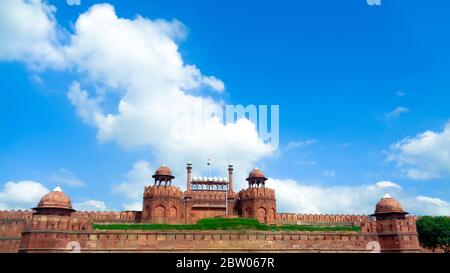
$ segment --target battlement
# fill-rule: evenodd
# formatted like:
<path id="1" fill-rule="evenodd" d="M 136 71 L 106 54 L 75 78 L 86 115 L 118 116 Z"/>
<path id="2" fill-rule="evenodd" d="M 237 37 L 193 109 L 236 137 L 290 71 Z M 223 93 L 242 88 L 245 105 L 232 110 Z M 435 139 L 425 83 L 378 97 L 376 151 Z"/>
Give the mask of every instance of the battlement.
<path id="1" fill-rule="evenodd" d="M 19 210 L 0 210 L 0 219 L 20 219 L 29 220 L 32 218 L 33 212 L 34 211 L 23 210 L 25 211 Z"/>
<path id="2" fill-rule="evenodd" d="M 279 223 L 293 223 L 297 224 L 310 223 L 320 223 L 320 222 L 324 223 L 331 222 L 344 223 L 365 222 L 369 222 L 369 216 L 365 215 L 347 215 L 313 214 L 301 214 L 281 213 L 276 214 L 276 221 Z"/>
<path id="3" fill-rule="evenodd" d="M 155 186 L 151 186 L 145 187 L 144 192 L 144 198 L 155 197 L 159 196 L 160 197 L 165 197 L 182 198 L 183 193 L 179 188 L 174 186 L 170 186 L 154 185 Z"/>
<path id="4" fill-rule="evenodd" d="M 85 211 L 81 212 L 76 212 L 72 213 L 72 216 L 84 218 L 88 219 L 94 222 L 140 222 L 142 211 L 119 211 L 121 212 L 113 211 L 107 212 L 99 211 L 93 212 L 95 211 Z"/>
<path id="5" fill-rule="evenodd" d="M 251 188 L 245 189 L 240 191 L 239 194 L 241 200 L 249 200 L 257 198 L 260 199 L 275 199 L 275 192 L 274 190 L 269 188 L 255 187 L 256 188 Z"/>
<path id="6" fill-rule="evenodd" d="M 44 215 L 35 215 L 32 220 L 27 226 L 27 229 L 38 230 L 73 230 L 80 231 L 78 230 L 88 231 L 92 230 L 92 223 L 89 219 L 81 217 L 75 216 L 66 216 Z"/>

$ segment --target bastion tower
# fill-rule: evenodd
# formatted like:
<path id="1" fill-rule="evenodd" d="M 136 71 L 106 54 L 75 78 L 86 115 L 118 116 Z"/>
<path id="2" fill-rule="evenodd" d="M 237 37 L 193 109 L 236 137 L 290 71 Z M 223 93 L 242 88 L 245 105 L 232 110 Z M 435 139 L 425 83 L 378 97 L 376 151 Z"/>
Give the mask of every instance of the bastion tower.
<path id="1" fill-rule="evenodd" d="M 182 217 L 181 212 L 182 211 L 181 206 L 182 191 L 177 187 L 171 185 L 172 181 L 174 177 L 169 167 L 163 165 L 158 168 L 153 176 L 154 180 L 154 185 L 145 187 L 143 198 L 143 203 L 142 222 L 159 223 L 179 223 Z"/>
<path id="2" fill-rule="evenodd" d="M 406 215 L 410 213 L 404 211 L 400 203 L 396 199 L 392 198 L 389 194 L 385 194 L 376 205 L 375 213 L 371 215 L 376 218 L 376 230 L 381 248 L 385 252 L 402 252 L 417 251 L 419 244 L 416 225 L 414 217 L 406 217 Z"/>
<path id="3" fill-rule="evenodd" d="M 249 174 L 248 178 L 246 179 L 248 182 L 248 188 L 243 190 L 239 192 L 240 205 L 241 213 L 242 217 L 247 218 L 255 218 L 259 220 L 259 222 L 264 223 L 274 224 L 276 220 L 276 202 L 274 189 L 266 188 L 265 183 L 267 180 L 267 178 L 261 170 L 255 167 Z"/>

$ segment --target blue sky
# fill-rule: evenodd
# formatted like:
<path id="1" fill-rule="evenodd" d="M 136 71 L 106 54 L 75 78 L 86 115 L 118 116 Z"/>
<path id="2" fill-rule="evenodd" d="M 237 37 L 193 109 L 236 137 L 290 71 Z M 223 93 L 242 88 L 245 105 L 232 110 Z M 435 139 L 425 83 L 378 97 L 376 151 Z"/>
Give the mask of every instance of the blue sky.
<path id="1" fill-rule="evenodd" d="M 450 6 L 449 1 L 382 1 L 381 6 L 370 6 L 364 0 L 350 1 L 108 1 L 109 5 L 94 6 L 105 2 L 81 0 L 80 5 L 69 5 L 64 1 L 36 1 L 6 1 L 0 5 L 0 14 L 14 14 L 0 19 L 0 37 L 4 42 L 0 47 L 0 208 L 30 208 L 41 193 L 60 184 L 80 209 L 100 209 L 117 210 L 138 207 L 144 185 L 152 184 L 150 174 L 162 163 L 170 164 L 177 177 L 175 184 L 185 187 L 184 162 L 191 160 L 198 175 L 207 175 L 206 157 L 213 158 L 213 174 L 225 176 L 225 158 L 235 162 L 240 187 L 250 168 L 258 166 L 270 177 L 278 195 L 279 210 L 295 212 L 331 213 L 370 213 L 382 193 L 387 192 L 400 200 L 406 209 L 416 214 L 450 214 L 450 76 L 450 30 L 447 19 Z M 140 104 L 139 100 L 160 101 L 164 108 L 178 109 L 194 97 L 211 104 L 276 105 L 280 107 L 279 148 L 271 151 L 253 137 L 249 124 L 242 124 L 217 142 L 205 140 L 175 146 L 163 134 L 170 119 Z M 138 118 L 120 114 L 119 100 L 126 101 Z M 26 8 L 33 16 L 24 27 L 21 10 Z M 151 45 L 168 58 L 161 58 L 146 50 L 145 45 Z M 112 114 L 115 124 L 108 128 L 107 114 Z M 173 44 L 179 46 L 170 52 L 159 50 Z M 183 62 L 182 68 L 170 62 L 174 58 Z M 194 64 L 199 73 L 183 68 Z M 180 90 L 182 97 L 171 94 L 172 89 Z M 109 21 L 101 26 L 102 19 L 106 13 Z M 177 82 L 169 86 L 162 78 Z M 146 36 L 149 29 L 159 34 Z M 194 82 L 194 86 L 189 86 L 184 77 Z M 217 130 L 231 127 L 215 125 Z M 86 24 L 77 23 L 84 16 Z"/>

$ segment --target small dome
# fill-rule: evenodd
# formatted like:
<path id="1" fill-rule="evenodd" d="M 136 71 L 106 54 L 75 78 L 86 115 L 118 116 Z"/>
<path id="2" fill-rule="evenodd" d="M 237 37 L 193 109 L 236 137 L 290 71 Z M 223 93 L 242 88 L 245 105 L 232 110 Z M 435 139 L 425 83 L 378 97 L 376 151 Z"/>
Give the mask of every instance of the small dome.
<path id="1" fill-rule="evenodd" d="M 260 178 L 267 179 L 262 171 L 258 168 L 254 168 L 249 174 L 249 177 L 246 179 L 256 178 Z"/>
<path id="2" fill-rule="evenodd" d="M 376 205 L 375 214 L 396 213 L 406 213 L 403 209 L 400 203 L 389 195 L 390 194 L 385 194 L 381 199 Z"/>
<path id="3" fill-rule="evenodd" d="M 56 208 L 67 209 L 72 210 L 72 206 L 70 198 L 64 193 L 60 187 L 56 187 L 53 191 L 43 196 L 40 200 L 37 206 L 38 209 L 45 208 Z"/>
<path id="4" fill-rule="evenodd" d="M 163 165 L 156 170 L 155 175 L 156 176 L 172 176 L 172 173 L 170 168 L 163 164 Z"/>

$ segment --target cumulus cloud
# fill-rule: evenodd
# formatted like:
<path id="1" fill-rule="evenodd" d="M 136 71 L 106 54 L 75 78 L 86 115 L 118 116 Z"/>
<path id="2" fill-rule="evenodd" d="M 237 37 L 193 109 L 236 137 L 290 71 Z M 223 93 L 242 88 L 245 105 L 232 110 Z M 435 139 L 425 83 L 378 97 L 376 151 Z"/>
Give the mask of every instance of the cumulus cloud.
<path id="1" fill-rule="evenodd" d="M 42 196 L 43 196 L 49 192 L 49 190 L 41 184 L 37 182 L 33 181 L 26 180 L 17 182 L 11 181 L 5 183 L 1 192 L 0 193 L 0 209 L 29 209 L 36 206 Z"/>
<path id="2" fill-rule="evenodd" d="M 75 106 L 77 113 L 84 122 L 94 125 L 101 119 L 103 119 L 102 112 L 97 100 L 90 98 L 88 92 L 85 90 L 81 90 L 79 82 L 73 82 L 69 89 L 67 96 L 71 103 Z"/>
<path id="3" fill-rule="evenodd" d="M 183 169 L 185 160 L 190 160 L 205 169 L 203 162 L 205 158 L 215 156 L 215 162 L 223 168 L 229 159 L 247 169 L 260 158 L 273 152 L 272 148 L 261 140 L 253 123 L 246 119 L 241 119 L 234 123 L 224 124 L 221 119 L 213 114 L 221 111 L 223 105 L 210 98 L 191 95 L 188 91 L 203 86 L 222 92 L 224 87 L 222 82 L 214 77 L 203 76 L 195 66 L 184 64 L 175 39 L 184 33 L 184 26 L 178 21 L 151 20 L 139 17 L 134 20 L 118 18 L 112 6 L 108 5 L 96 5 L 80 16 L 75 25 L 75 33 L 71 39 L 71 45 L 66 50 L 79 71 L 87 74 L 92 81 L 103 84 L 111 89 L 122 88 L 123 94 L 117 106 L 117 111 L 109 113 L 103 112 L 95 98 L 90 98 L 86 90 L 79 90 L 79 84 L 72 85 L 69 97 L 81 117 L 98 129 L 98 137 L 100 141 L 114 141 L 126 148 L 133 148 L 139 146 L 151 146 L 160 161 L 168 163 L 178 169 Z"/>
<path id="4" fill-rule="evenodd" d="M 391 146 L 391 153 L 388 158 L 388 160 L 397 162 L 397 165 L 410 179 L 425 180 L 437 178 L 450 175 L 450 122 L 446 124 L 446 125 L 443 131 L 437 132 L 429 130 L 414 137 L 405 138 Z"/>
<path id="5" fill-rule="evenodd" d="M 281 212 L 303 213 L 342 214 L 360 214 L 367 215 L 374 212 L 376 204 L 383 195 L 387 192 L 402 203 L 405 210 L 416 215 L 450 215 L 450 208 L 448 202 L 435 198 L 424 198 L 422 195 L 417 197 L 406 191 L 399 185 L 390 181 L 382 181 L 372 184 L 366 185 L 344 186 L 331 186 L 309 185 L 290 179 L 278 179 L 270 178 L 266 185 L 275 189 L 277 201 L 277 210 Z"/>
<path id="6" fill-rule="evenodd" d="M 149 163 L 145 161 L 139 161 L 134 163 L 132 169 L 126 174 L 123 182 L 119 184 L 113 186 L 113 193 L 120 194 L 131 202 L 122 205 L 125 210 L 132 210 L 140 208 L 136 210 L 142 210 L 142 197 L 144 188 L 152 183 L 152 176 L 153 172 L 150 167 Z"/>
<path id="7" fill-rule="evenodd" d="M 67 96 L 82 120 L 97 129 L 97 136 L 100 142 L 114 141 L 126 149 L 149 147 L 153 151 L 157 161 L 166 163 L 176 170 L 183 170 L 186 159 L 192 161 L 199 172 L 206 171 L 205 158 L 214 157 L 213 169 L 224 171 L 229 159 L 241 168 L 235 171 L 238 176 L 244 177 L 244 173 L 263 157 L 273 154 L 275 148 L 264 142 L 258 133 L 256 125 L 247 119 L 241 118 L 235 122 L 226 123 L 220 116 L 223 111 L 224 102 L 209 96 L 201 96 L 194 91 L 203 88 L 221 93 L 226 89 L 224 83 L 215 76 L 206 76 L 194 65 L 184 63 L 178 48 L 178 42 L 186 38 L 187 34 L 186 28 L 180 21 L 152 20 L 139 16 L 133 19 L 118 18 L 112 5 L 106 4 L 95 5 L 79 16 L 74 25 L 74 32 L 70 34 L 57 25 L 54 16 L 55 9 L 41 1 L 8 0 L 2 2 L 2 10 L 9 15 L 3 19 L 0 35 L 8 42 L 0 44 L 1 59 L 22 61 L 42 67 L 67 68 L 76 73 L 77 78 L 70 87 Z M 67 33 L 69 37 L 62 42 L 57 35 L 58 31 Z M 27 14 L 10 15 L 10 11 L 16 11 L 28 10 Z M 91 90 L 93 86 L 100 86 L 103 91 Z M 2 50 L 6 43 L 16 45 Z M 14 32 L 17 27 L 19 34 L 8 37 Z M 33 30 L 34 26 L 43 25 L 37 30 Z M 118 97 L 118 102 L 112 101 Z"/>
<path id="8" fill-rule="evenodd" d="M 82 202 L 76 203 L 73 204 L 74 209 L 75 209 L 78 211 L 105 211 L 107 210 L 107 206 L 106 205 L 103 201 L 93 200 L 87 200 Z"/>
<path id="9" fill-rule="evenodd" d="M 417 196 L 415 200 L 418 201 L 413 205 L 415 206 L 419 209 L 425 213 L 422 214 L 443 215 L 450 215 L 450 203 L 441 199 L 435 197 L 421 196 Z"/>
<path id="10" fill-rule="evenodd" d="M 66 0 L 66 3 L 70 6 L 75 6 L 73 5 L 77 6 L 81 5 L 81 0 Z"/>
<path id="11" fill-rule="evenodd" d="M 188 91 L 205 86 L 220 92 L 224 89 L 223 83 L 215 77 L 204 76 L 196 66 L 184 64 L 182 57 L 178 50 L 176 39 L 185 36 L 185 27 L 178 21 L 151 20 L 139 17 L 133 20 L 118 18 L 112 5 L 96 5 L 80 16 L 75 25 L 75 33 L 72 37 L 67 52 L 78 71 L 87 75 L 92 81 L 113 89 L 119 88 L 123 90 L 117 110 L 109 113 L 100 107 L 95 97 L 90 98 L 87 91 L 81 91 L 75 84 L 69 93 L 69 97 L 83 119 L 98 128 L 98 137 L 101 142 L 114 141 L 126 149 L 142 146 L 152 147 L 158 160 L 172 166 L 176 170 L 182 170 L 186 160 L 191 160 L 198 168 L 207 169 L 203 163 L 204 159 L 213 156 L 217 164 L 213 166 L 224 170 L 229 159 L 246 170 L 262 157 L 271 154 L 273 149 L 262 141 L 257 132 L 255 125 L 245 118 L 233 123 L 224 124 L 214 113 L 220 112 L 223 104 L 207 97 L 194 96 Z"/>
<path id="12" fill-rule="evenodd" d="M 59 35 L 56 21 L 54 17 L 55 7 L 46 4 L 39 0 L 23 1 L 25 0 L 4 0 L 0 2 L 0 41 L 0 60 L 7 61 L 19 61 L 27 63 L 31 67 L 37 69 L 46 67 L 61 68 L 66 66 L 66 60 L 60 46 L 58 35 Z"/>

